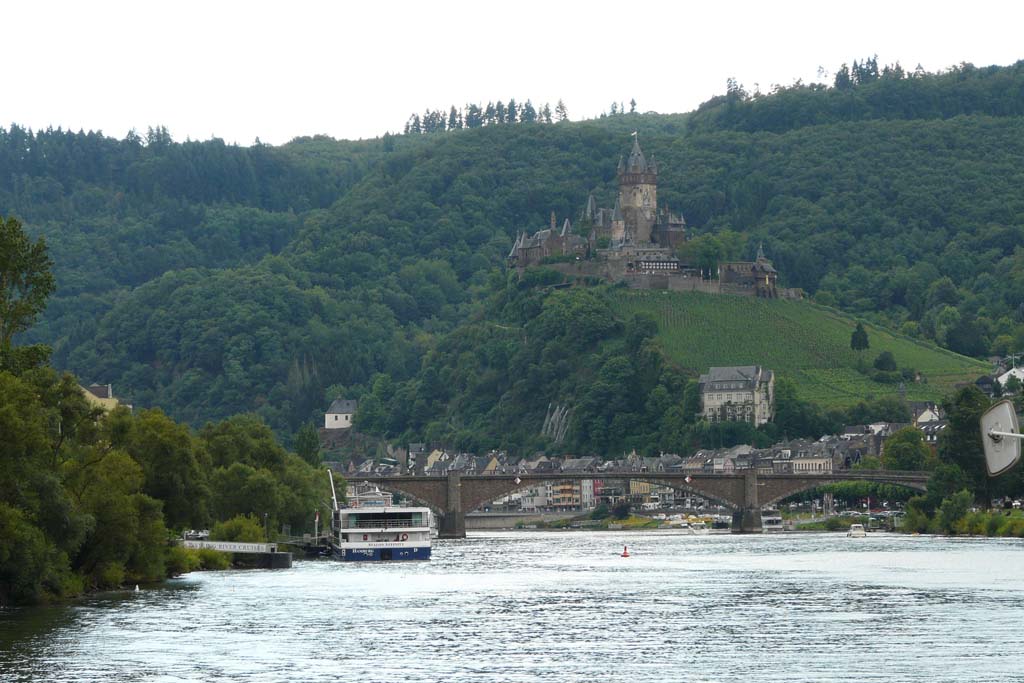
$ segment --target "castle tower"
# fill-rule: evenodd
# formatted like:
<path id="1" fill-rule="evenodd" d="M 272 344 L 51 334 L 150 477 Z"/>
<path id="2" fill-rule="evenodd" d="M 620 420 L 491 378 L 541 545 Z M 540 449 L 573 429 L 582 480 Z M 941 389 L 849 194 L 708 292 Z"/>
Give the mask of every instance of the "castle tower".
<path id="1" fill-rule="evenodd" d="M 656 221 L 657 203 L 657 167 L 653 157 L 648 163 L 639 145 L 636 132 L 633 132 L 634 144 L 627 161 L 620 160 L 618 168 L 619 195 L 618 202 L 623 218 L 625 237 L 625 241 L 637 244 L 649 244 L 652 240 L 652 229 Z"/>

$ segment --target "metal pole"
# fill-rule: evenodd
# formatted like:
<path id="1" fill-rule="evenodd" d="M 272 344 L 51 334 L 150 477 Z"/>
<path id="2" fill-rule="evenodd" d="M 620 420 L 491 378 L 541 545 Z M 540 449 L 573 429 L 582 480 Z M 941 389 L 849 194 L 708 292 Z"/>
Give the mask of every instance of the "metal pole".
<path id="1" fill-rule="evenodd" d="M 1024 434 L 1005 432 L 991 430 L 986 435 L 995 440 L 999 440 L 994 437 L 1009 437 L 1019 439 L 1024 439 Z"/>

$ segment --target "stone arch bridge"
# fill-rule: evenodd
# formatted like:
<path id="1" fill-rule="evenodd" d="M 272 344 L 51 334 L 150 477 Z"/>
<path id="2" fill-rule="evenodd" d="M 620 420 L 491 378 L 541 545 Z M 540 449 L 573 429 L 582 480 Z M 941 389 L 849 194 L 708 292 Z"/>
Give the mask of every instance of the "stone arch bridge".
<path id="1" fill-rule="evenodd" d="M 712 500 L 734 511 L 732 529 L 735 534 L 762 531 L 760 510 L 798 493 L 823 485 L 849 481 L 863 481 L 901 486 L 920 491 L 926 491 L 929 472 L 865 470 L 812 474 L 758 474 L 755 469 L 733 474 L 619 472 L 571 472 L 488 475 L 462 475 L 454 471 L 445 476 L 349 476 L 348 481 L 373 483 L 383 489 L 404 494 L 431 508 L 439 516 L 438 531 L 441 538 L 465 538 L 465 514 L 489 502 L 518 490 L 549 482 L 593 480 L 624 481 L 643 481 L 665 486 Z"/>

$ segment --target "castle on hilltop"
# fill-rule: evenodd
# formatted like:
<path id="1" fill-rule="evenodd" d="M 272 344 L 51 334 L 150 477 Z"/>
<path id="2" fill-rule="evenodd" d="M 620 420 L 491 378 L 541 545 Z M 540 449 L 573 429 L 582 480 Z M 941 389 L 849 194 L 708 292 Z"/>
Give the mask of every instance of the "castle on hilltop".
<path id="1" fill-rule="evenodd" d="M 799 298 L 800 292 L 776 289 L 777 272 L 760 246 L 755 262 L 724 262 L 719 264 L 716 279 L 705 280 L 698 269 L 679 260 L 675 250 L 687 240 L 687 229 L 684 217 L 658 205 L 657 198 L 658 165 L 653 154 L 647 159 L 634 132 L 633 146 L 628 158 L 620 157 L 617 170 L 618 192 L 613 209 L 599 208 L 592 193 L 579 216 L 579 228 L 575 229 L 567 217 L 558 229 L 556 214 L 552 212 L 549 226 L 531 235 L 525 231 L 518 233 L 508 257 L 508 263 L 521 273 L 525 268 L 542 264 L 571 277 L 594 277 L 612 281 L 627 281 L 631 287 L 740 294 L 770 298 L 781 296 Z"/>
<path id="2" fill-rule="evenodd" d="M 530 235 L 525 231 L 518 235 L 509 255 L 510 264 L 519 269 L 540 264 L 542 260 L 560 256 L 610 259 L 623 262 L 630 270 L 641 271 L 649 268 L 658 272 L 679 267 L 673 255 L 674 249 L 686 240 L 686 227 L 683 217 L 657 205 L 657 183 L 658 167 L 653 155 L 647 160 L 634 133 L 633 147 L 628 159 L 620 157 L 617 172 L 619 191 L 613 208 L 598 208 L 595 198 L 591 193 L 579 219 L 585 237 L 575 232 L 569 218 L 565 219 L 560 231 L 556 229 L 557 220 L 553 212 L 550 227 Z"/>

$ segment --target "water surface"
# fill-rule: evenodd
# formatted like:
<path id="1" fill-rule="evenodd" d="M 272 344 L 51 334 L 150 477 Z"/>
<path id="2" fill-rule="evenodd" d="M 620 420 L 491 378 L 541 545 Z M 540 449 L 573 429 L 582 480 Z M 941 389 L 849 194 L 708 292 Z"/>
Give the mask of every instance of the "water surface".
<path id="1" fill-rule="evenodd" d="M 659 532 L 490 532 L 459 541 L 435 541 L 433 561 L 419 563 L 345 564 L 326 560 L 297 562 L 291 570 L 194 573 L 141 592 L 108 594 L 63 607 L 0 611 L 0 681 L 488 681 L 957 681 L 1024 681 L 1024 541 L 991 539 L 953 539 L 874 534 L 865 540 L 830 534 L 695 537 Z M 618 556 L 628 543 L 631 558 Z"/>

